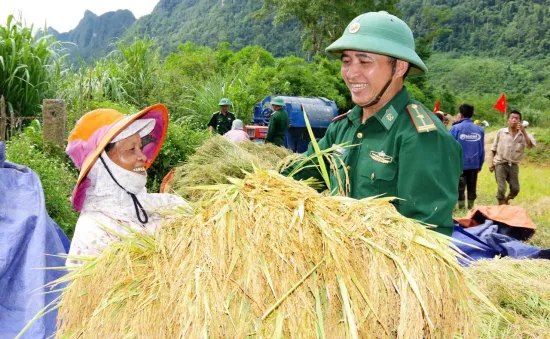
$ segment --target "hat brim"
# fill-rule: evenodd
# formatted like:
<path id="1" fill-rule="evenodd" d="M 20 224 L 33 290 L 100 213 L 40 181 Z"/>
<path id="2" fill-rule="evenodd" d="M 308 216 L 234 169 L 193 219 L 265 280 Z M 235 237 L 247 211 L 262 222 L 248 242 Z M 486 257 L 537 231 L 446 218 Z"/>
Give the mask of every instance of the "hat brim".
<path id="1" fill-rule="evenodd" d="M 88 155 L 81 166 L 80 173 L 72 195 L 73 200 L 73 204 L 76 208 L 75 197 L 79 194 L 82 184 L 91 168 L 105 148 L 119 133 L 129 126 L 135 121 L 141 119 L 154 119 L 155 123 L 153 128 L 149 134 L 154 137 L 154 141 L 144 147 L 143 152 L 147 159 L 145 167 L 147 169 L 150 167 L 158 155 L 166 136 L 168 125 L 168 112 L 165 106 L 161 104 L 156 104 L 145 109 L 135 114 L 123 118 L 116 122 L 112 128 L 103 136 L 95 150 Z"/>
<path id="2" fill-rule="evenodd" d="M 348 50 L 363 51 L 388 56 L 407 61 L 411 64 L 411 68 L 408 74 L 410 76 L 417 76 L 424 75 L 428 71 L 427 67 L 414 50 L 394 41 L 374 36 L 355 34 L 345 34 L 329 46 L 325 51 L 337 56 L 341 56 L 344 50 Z M 358 39 L 359 35 L 362 38 Z"/>

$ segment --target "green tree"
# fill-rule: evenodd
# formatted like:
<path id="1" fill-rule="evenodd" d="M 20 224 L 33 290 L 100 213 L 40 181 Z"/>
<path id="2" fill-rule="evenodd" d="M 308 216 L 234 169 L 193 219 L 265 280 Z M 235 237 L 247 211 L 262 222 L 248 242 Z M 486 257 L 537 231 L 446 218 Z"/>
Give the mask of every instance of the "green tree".
<path id="1" fill-rule="evenodd" d="M 365 12 L 374 11 L 385 10 L 390 12 L 395 10 L 396 0 L 381 1 L 371 0 L 264 0 L 264 6 L 256 13 L 260 16 L 265 16 L 274 12 L 275 14 L 275 24 L 281 24 L 287 22 L 293 19 L 297 19 L 301 24 L 304 29 L 303 36 L 304 47 L 315 55 L 322 51 L 327 44 L 333 41 L 340 36 L 347 25 L 353 18 Z"/>

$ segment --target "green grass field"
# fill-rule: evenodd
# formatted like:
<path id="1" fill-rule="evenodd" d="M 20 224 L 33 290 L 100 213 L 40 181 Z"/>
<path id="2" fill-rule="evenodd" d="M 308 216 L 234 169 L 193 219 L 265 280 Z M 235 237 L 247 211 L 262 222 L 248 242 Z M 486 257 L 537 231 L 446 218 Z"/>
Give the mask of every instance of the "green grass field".
<path id="1" fill-rule="evenodd" d="M 529 243 L 535 246 L 541 247 L 550 248 L 550 129 L 534 128 L 528 131 L 534 134 L 537 140 L 537 148 L 526 151 L 526 157 L 520 165 L 520 194 L 509 204 L 520 206 L 524 208 L 537 226 L 537 231 Z M 476 201 L 476 205 L 497 205 L 497 201 L 496 197 L 497 187 L 494 173 L 490 173 L 486 164 L 478 176 L 478 197 Z M 467 214 L 463 211 L 457 211 L 455 216 L 461 217 Z"/>

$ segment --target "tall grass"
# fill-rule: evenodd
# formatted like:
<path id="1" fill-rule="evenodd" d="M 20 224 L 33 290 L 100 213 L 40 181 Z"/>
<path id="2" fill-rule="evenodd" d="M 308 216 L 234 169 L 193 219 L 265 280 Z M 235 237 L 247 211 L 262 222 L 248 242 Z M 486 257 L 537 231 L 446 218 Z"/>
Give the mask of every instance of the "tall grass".
<path id="1" fill-rule="evenodd" d="M 15 118 L 33 116 L 40 108 L 43 99 L 50 97 L 54 94 L 63 71 L 64 52 L 60 43 L 51 35 L 43 35 L 37 38 L 33 37 L 33 26 L 26 27 L 22 20 L 16 20 L 13 15 L 9 15 L 5 25 L 0 27 L 0 95 L 4 95 L 9 114 Z"/>

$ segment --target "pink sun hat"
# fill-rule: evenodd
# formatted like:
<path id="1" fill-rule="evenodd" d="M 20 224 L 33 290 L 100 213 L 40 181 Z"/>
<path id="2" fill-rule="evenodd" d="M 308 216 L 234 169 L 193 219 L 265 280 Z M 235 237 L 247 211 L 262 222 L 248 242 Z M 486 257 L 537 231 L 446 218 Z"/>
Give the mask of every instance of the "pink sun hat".
<path id="1" fill-rule="evenodd" d="M 121 140 L 139 131 L 141 137 L 148 135 L 152 136 L 152 141 L 144 146 L 143 152 L 147 158 L 145 169 L 149 168 L 159 153 L 167 132 L 168 124 L 168 112 L 165 106 L 161 104 L 156 104 L 145 109 L 138 113 L 131 115 L 125 115 L 113 109 L 97 109 L 87 113 L 79 119 L 69 136 L 66 152 L 80 171 L 78 179 L 72 194 L 72 203 L 75 210 L 80 211 L 84 204 L 86 190 L 90 187 L 91 181 L 87 178 L 87 174 L 107 145 L 115 140 Z"/>

